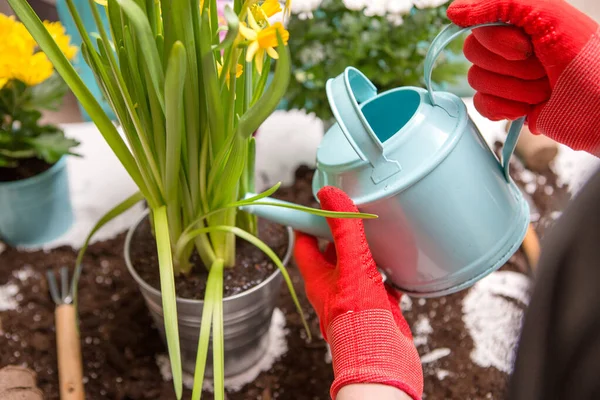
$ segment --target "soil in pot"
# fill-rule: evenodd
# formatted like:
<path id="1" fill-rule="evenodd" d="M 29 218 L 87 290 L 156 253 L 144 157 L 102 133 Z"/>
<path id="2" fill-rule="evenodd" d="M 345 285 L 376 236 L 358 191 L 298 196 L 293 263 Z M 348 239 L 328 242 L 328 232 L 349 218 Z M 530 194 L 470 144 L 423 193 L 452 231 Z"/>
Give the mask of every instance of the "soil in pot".
<path id="1" fill-rule="evenodd" d="M 267 279 L 277 268 L 272 262 L 260 249 L 240 238 L 236 238 L 236 263 L 234 267 L 225 269 L 223 277 L 224 283 L 223 290 L 225 296 L 231 296 L 250 289 Z M 160 289 L 160 278 L 156 242 L 147 217 L 138 227 L 132 238 L 131 253 L 132 264 L 142 279 L 158 290 Z M 208 271 L 195 252 L 191 259 L 193 266 L 189 274 L 177 276 L 175 280 L 176 290 L 178 297 L 190 299 L 203 300 L 208 276 Z M 260 219 L 258 223 L 259 238 L 264 242 L 282 259 L 285 255 L 288 245 L 288 233 L 285 227 Z"/>
<path id="2" fill-rule="evenodd" d="M 0 168 L 0 182 L 17 181 L 33 177 L 51 168 L 53 164 L 50 164 L 38 158 L 32 158 L 20 160 L 18 166 L 13 168 Z"/>

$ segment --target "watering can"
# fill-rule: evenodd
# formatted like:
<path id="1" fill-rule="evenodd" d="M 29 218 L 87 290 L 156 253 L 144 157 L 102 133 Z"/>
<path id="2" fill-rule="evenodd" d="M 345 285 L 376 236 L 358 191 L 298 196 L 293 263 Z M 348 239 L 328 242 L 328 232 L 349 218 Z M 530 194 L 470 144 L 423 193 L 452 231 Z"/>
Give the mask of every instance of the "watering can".
<path id="1" fill-rule="evenodd" d="M 312 182 L 313 195 L 326 185 L 338 187 L 348 194 L 361 212 L 376 214 L 379 218 L 364 220 L 365 234 L 375 261 L 388 283 L 407 294 L 418 297 L 437 297 L 462 290 L 502 266 L 519 247 L 524 239 L 529 222 L 529 208 L 519 189 L 509 176 L 509 162 L 524 121 L 520 119 L 513 122 L 499 161 L 469 117 L 463 101 L 451 93 L 431 91 L 431 74 L 435 59 L 449 42 L 464 33 L 465 29 L 450 25 L 433 40 L 425 61 L 426 88 L 401 87 L 378 94 L 374 85 L 357 69 L 349 67 L 339 76 L 328 81 L 326 87 L 329 102 L 337 123 L 328 130 L 317 150 L 317 169 Z M 266 205 L 253 205 L 243 208 L 248 212 L 322 238 L 332 238 L 325 218 L 294 210 Z"/>

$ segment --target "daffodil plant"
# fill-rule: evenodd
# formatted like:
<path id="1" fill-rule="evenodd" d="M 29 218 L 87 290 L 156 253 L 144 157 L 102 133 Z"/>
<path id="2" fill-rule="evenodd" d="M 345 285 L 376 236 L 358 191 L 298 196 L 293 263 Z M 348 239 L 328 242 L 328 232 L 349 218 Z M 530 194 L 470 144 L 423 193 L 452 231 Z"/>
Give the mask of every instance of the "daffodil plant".
<path id="1" fill-rule="evenodd" d="M 25 0 L 8 0 L 15 12 L 43 49 L 91 117 L 114 152 L 137 185 L 140 191 L 111 210 L 96 226 L 91 234 L 106 222 L 144 198 L 150 209 L 158 253 L 165 328 L 176 394 L 181 398 L 182 380 L 174 276 L 187 273 L 191 270 L 190 256 L 195 249 L 209 272 L 204 302 L 193 393 L 194 400 L 200 398 L 208 347 L 212 329 L 214 387 L 216 400 L 224 397 L 222 278 L 224 268 L 235 266 L 235 237 L 249 241 L 266 253 L 281 271 L 299 309 L 290 279 L 278 257 L 256 235 L 257 224 L 254 217 L 241 211 L 240 207 L 251 204 L 278 205 L 264 200 L 278 189 L 277 185 L 258 195 L 248 197 L 247 193 L 254 191 L 254 166 L 255 148 L 253 133 L 275 109 L 287 89 L 290 75 L 290 57 L 286 46 L 289 34 L 281 23 L 270 23 L 269 18 L 282 11 L 288 17 L 289 3 L 283 10 L 277 0 L 236 0 L 224 10 L 224 24 L 219 24 L 216 0 L 110 0 L 99 3 L 106 8 L 110 30 L 105 30 L 94 0 L 88 0 L 99 31 L 92 36 L 86 32 L 72 0 L 66 1 L 83 40 L 81 51 L 118 118 L 124 134 L 123 138 L 78 76 L 47 30 Z M 333 213 L 301 207 L 290 207 L 325 216 L 363 218 L 370 215 L 354 213 Z M 273 81 L 267 86 L 267 74 L 276 59 Z M 79 266 L 85 249 L 80 252 Z"/>

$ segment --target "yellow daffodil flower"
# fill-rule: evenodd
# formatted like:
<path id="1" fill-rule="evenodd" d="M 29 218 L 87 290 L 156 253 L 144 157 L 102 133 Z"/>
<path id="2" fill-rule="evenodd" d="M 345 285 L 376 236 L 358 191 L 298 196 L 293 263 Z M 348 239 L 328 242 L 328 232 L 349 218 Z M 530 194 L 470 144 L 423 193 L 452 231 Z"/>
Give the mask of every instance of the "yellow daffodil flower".
<path id="1" fill-rule="evenodd" d="M 243 67 L 241 64 L 237 64 L 236 67 L 236 78 L 238 78 L 242 75 L 243 71 Z M 222 65 L 223 61 L 222 59 L 220 64 L 218 61 L 216 62 L 218 75 L 220 78 L 222 71 L 223 67 Z M 230 77 L 230 74 L 227 74 L 225 80 L 226 78 L 226 83 L 229 88 Z"/>
<path id="2" fill-rule="evenodd" d="M 260 26 L 268 26 L 268 18 L 269 18 L 282 11 L 281 4 L 280 6 L 279 0 L 265 0 L 261 5 L 253 4 L 251 8 L 251 12 L 254 18 Z"/>
<path id="3" fill-rule="evenodd" d="M 259 73 L 262 73 L 262 69 L 264 61 L 265 52 L 274 59 L 278 59 L 279 55 L 274 48 L 278 45 L 277 36 L 278 31 L 284 43 L 286 46 L 289 38 L 289 33 L 280 22 L 274 24 L 263 29 L 259 26 L 251 12 L 248 15 L 248 26 L 244 23 L 240 23 L 239 32 L 249 43 L 246 55 L 246 61 L 250 62 L 254 59 Z"/>

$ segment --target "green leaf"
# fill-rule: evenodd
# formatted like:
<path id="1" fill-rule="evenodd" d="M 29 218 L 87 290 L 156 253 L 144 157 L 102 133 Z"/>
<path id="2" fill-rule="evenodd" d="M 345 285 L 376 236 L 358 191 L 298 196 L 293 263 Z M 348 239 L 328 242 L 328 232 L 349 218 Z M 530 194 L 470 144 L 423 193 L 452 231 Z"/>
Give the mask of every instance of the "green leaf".
<path id="1" fill-rule="evenodd" d="M 177 399 L 181 399 L 182 393 L 182 369 L 177 315 L 175 285 L 169 233 L 169 224 L 166 207 L 163 206 L 152 210 L 160 273 L 160 285 L 164 318 L 165 331 L 169 356 L 171 365 L 174 387 Z"/>
<path id="2" fill-rule="evenodd" d="M 141 47 L 141 52 L 147 59 L 141 65 L 149 70 L 151 81 L 162 109 L 165 110 L 164 97 L 164 74 L 159 54 L 155 44 L 155 38 L 153 34 L 147 18 L 142 9 L 132 0 L 116 0 L 129 19 L 136 32 L 136 39 L 139 43 Z"/>
<path id="3" fill-rule="evenodd" d="M 180 208 L 179 201 L 179 183 L 181 163 L 181 152 L 182 138 L 184 134 L 184 107 L 183 100 L 184 86 L 186 79 L 186 52 L 182 42 L 176 41 L 172 48 L 168 63 L 165 85 L 166 114 L 166 167 L 163 179 L 166 186 L 166 200 L 170 217 L 170 230 L 173 241 L 178 238 L 181 228 Z"/>
<path id="4" fill-rule="evenodd" d="M 109 222 L 131 208 L 136 204 L 145 199 L 144 198 L 141 192 L 137 192 L 132 195 L 114 207 L 99 219 L 88 235 L 83 245 L 80 249 L 75 264 L 75 269 L 71 285 L 71 291 L 73 295 L 74 303 L 77 306 L 78 292 L 78 285 L 83 266 L 83 258 L 91 240 L 95 233 L 102 228 L 105 224 Z"/>
<path id="5" fill-rule="evenodd" d="M 39 110 L 43 109 L 55 111 L 59 109 L 68 90 L 68 88 L 63 79 L 58 74 L 54 73 L 50 78 L 38 85 L 34 86 L 29 89 L 27 99 L 22 105 L 23 109 L 30 110 Z"/>
<path id="6" fill-rule="evenodd" d="M 213 50 L 221 50 L 227 48 L 231 46 L 238 35 L 239 27 L 239 19 L 237 14 L 233 11 L 229 5 L 225 5 L 224 12 L 224 16 L 228 26 L 227 34 L 221 43 L 213 47 Z"/>
<path id="7" fill-rule="evenodd" d="M 212 317 L 216 304 L 217 289 L 218 283 L 216 280 L 220 273 L 222 281 L 223 264 L 223 260 L 216 259 L 211 266 L 206 286 L 205 296 L 203 302 L 202 315 L 196 360 L 194 376 L 194 382 L 191 400 L 199 400 L 201 396 L 205 370 L 209 345 L 211 336 L 211 329 Z"/>
<path id="8" fill-rule="evenodd" d="M 265 120 L 276 108 L 286 92 L 290 79 L 290 58 L 289 49 L 283 43 L 280 33 L 277 31 L 279 60 L 277 62 L 273 80 L 265 92 L 245 114 L 241 117 L 238 126 L 238 132 L 242 137 L 247 138 L 251 136 Z M 267 70 L 262 72 L 267 75 Z"/>
<path id="9" fill-rule="evenodd" d="M 37 154 L 47 162 L 51 164 L 55 163 L 63 156 L 68 154 L 77 155 L 71 152 L 71 148 L 79 145 L 79 142 L 73 139 L 66 138 L 62 132 L 50 133 L 42 134 L 36 137 L 25 139 L 26 143 L 30 144 Z"/>
<path id="10" fill-rule="evenodd" d="M 212 326 L 213 330 L 212 334 L 213 352 L 213 372 L 214 394 L 215 400 L 223 400 L 225 391 L 224 384 L 224 342 L 223 319 L 223 261 L 213 263 L 210 273 L 215 275 L 214 282 L 214 304 Z"/>

